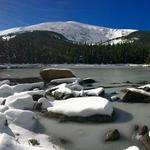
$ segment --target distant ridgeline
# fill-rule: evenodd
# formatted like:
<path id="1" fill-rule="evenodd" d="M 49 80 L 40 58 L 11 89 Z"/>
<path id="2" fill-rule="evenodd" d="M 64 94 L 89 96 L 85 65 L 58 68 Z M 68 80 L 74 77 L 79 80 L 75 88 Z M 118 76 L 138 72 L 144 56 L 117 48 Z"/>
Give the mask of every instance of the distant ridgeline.
<path id="1" fill-rule="evenodd" d="M 89 63 L 93 64 L 95 63 L 99 64 L 104 63 L 114 63 L 112 64 L 119 63 L 150 63 L 150 32 L 137 31 L 132 33 L 127 36 L 111 40 L 117 40 L 122 39 L 120 40 L 125 41 L 121 44 L 108 44 L 112 41 L 110 40 L 104 43 L 99 43 L 95 45 L 83 44 L 75 43 L 69 40 L 62 35 L 54 32 L 48 31 L 34 31 L 30 32 L 23 32 L 14 34 L 10 34 L 0 37 L 0 63 L 43 63 L 47 64 L 54 63 Z"/>

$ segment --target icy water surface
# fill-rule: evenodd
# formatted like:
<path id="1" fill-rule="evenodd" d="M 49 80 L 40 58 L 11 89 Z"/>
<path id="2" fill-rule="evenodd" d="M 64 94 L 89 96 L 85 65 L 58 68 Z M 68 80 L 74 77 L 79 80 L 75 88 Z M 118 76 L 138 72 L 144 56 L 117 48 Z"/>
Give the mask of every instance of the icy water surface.
<path id="1" fill-rule="evenodd" d="M 138 146 L 142 149 L 140 150 L 145 150 L 141 144 L 133 137 L 135 136 L 134 129 L 134 125 L 148 125 L 150 128 L 150 103 L 149 105 L 145 104 L 131 104 L 117 103 L 113 103 L 114 107 L 116 111 L 118 117 L 116 121 L 113 123 L 86 124 L 74 123 L 59 123 L 58 120 L 49 119 L 41 117 L 40 119 L 40 123 L 45 127 L 46 131 L 49 135 L 53 135 L 53 137 L 60 139 L 64 139 L 69 142 L 61 145 L 62 146 L 67 150 L 122 150 L 130 146 L 134 145 Z M 119 141 L 111 142 L 106 142 L 104 141 L 104 137 L 105 133 L 110 129 L 117 129 L 119 130 L 121 134 L 121 138 Z M 56 140 L 57 145 L 58 141 Z"/>
<path id="2" fill-rule="evenodd" d="M 116 110 L 118 116 L 117 120 L 113 123 L 97 124 L 93 124 L 67 123 L 60 123 L 56 120 L 40 117 L 40 122 L 42 126 L 39 128 L 43 128 L 45 132 L 53 137 L 53 141 L 57 143 L 61 143 L 61 145 L 63 147 L 67 150 L 123 150 L 123 149 L 133 145 L 139 146 L 143 150 L 145 149 L 133 138 L 134 136 L 133 128 L 135 124 L 142 125 L 148 125 L 150 128 L 150 104 L 131 104 L 117 103 L 113 103 Z M 97 86 L 108 86 L 115 85 L 111 83 L 123 83 L 127 81 L 133 82 L 150 81 L 150 67 L 138 67 L 116 66 L 73 66 L 75 65 L 59 66 L 58 65 L 55 67 L 67 68 L 71 68 L 77 77 L 83 78 L 90 77 L 98 81 Z M 20 78 L 24 77 L 39 76 L 39 71 L 43 68 L 34 68 L 26 69 L 6 69 L 0 70 L 0 78 L 5 77 L 20 77 Z M 121 136 L 121 140 L 114 142 L 104 142 L 104 135 L 109 129 L 113 129 L 115 128 L 120 130 Z M 108 91 L 118 91 L 122 88 L 112 88 L 110 89 L 105 89 Z M 57 139 L 63 139 L 62 141 Z"/>
<path id="3" fill-rule="evenodd" d="M 5 77 L 19 77 L 23 78 L 24 77 L 39 76 L 39 72 L 42 68 L 51 67 L 68 68 L 72 69 L 76 76 L 81 78 L 85 78 L 90 77 L 98 81 L 100 85 L 107 85 L 111 83 L 120 83 L 128 81 L 136 82 L 143 81 L 143 80 L 150 81 L 150 77 L 149 79 L 150 73 L 150 67 L 137 67 L 119 66 L 115 66 L 105 65 L 107 66 L 92 65 L 88 66 L 87 64 L 86 66 L 80 65 L 54 65 L 52 66 L 48 66 L 35 68 L 15 69 L 1 69 L 0 72 L 0 78 Z"/>

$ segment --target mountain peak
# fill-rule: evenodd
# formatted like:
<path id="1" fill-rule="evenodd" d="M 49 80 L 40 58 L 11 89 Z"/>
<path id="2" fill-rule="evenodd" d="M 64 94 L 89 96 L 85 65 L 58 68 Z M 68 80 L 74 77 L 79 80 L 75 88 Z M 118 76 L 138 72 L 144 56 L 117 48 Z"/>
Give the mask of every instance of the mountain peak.
<path id="1" fill-rule="evenodd" d="M 59 21 L 61 22 L 50 22 L 42 23 L 34 25 L 23 27 L 14 28 L 2 31 L 0 31 L 0 36 L 1 36 L 13 33 L 13 34 L 21 32 L 32 31 L 38 30 L 41 31 L 52 31 L 61 34 L 71 41 L 82 43 L 94 44 L 102 42 L 104 42 L 124 36 L 126 36 L 133 32 L 137 31 L 136 30 L 124 29 L 113 29 L 105 27 L 96 26 L 82 23 L 75 21 L 69 21 L 63 22 Z"/>

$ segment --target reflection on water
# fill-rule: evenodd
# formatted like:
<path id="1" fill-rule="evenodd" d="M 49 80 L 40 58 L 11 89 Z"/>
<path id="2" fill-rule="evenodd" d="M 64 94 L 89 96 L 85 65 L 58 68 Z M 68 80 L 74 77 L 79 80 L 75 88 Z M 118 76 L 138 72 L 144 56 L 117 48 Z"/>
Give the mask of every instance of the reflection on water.
<path id="1" fill-rule="evenodd" d="M 117 119 L 116 121 L 112 123 L 90 124 L 83 124 L 70 122 L 68 123 L 61 123 L 56 120 L 40 117 L 40 122 L 45 128 L 47 133 L 57 140 L 55 142 L 60 145 L 60 140 L 58 143 L 58 139 L 63 139 L 68 142 L 63 143 L 62 141 L 61 145 L 67 150 L 111 150 L 122 150 L 127 147 L 134 145 L 136 145 L 143 149 L 143 146 L 138 143 L 133 137 L 134 133 L 133 131 L 134 125 L 148 125 L 150 128 L 150 105 L 144 104 L 132 104 L 118 103 L 114 103 L 114 105 L 117 115 Z M 119 141 L 113 142 L 104 142 L 104 136 L 106 132 L 111 129 L 117 129 L 119 130 L 121 134 L 121 138 Z"/>

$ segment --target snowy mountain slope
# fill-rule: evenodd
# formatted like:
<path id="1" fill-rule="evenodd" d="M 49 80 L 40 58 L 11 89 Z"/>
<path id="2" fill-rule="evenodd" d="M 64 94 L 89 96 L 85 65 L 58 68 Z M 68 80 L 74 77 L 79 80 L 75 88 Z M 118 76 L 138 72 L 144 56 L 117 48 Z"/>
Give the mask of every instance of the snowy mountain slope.
<path id="1" fill-rule="evenodd" d="M 94 44 L 108 41 L 109 40 L 129 35 L 129 34 L 134 32 L 137 30 L 125 29 L 114 29 L 96 26 L 90 25 L 72 21 L 68 21 L 66 22 L 51 22 L 43 23 L 35 25 L 24 27 L 13 28 L 11 29 L 0 31 L 0 36 L 1 36 L 5 35 L 14 33 L 13 34 L 21 32 L 30 31 L 40 30 L 41 31 L 51 31 L 59 33 L 66 37 L 68 39 L 75 42 L 82 43 Z M 115 44 L 122 42 L 119 40 L 117 43 L 115 40 Z"/>

